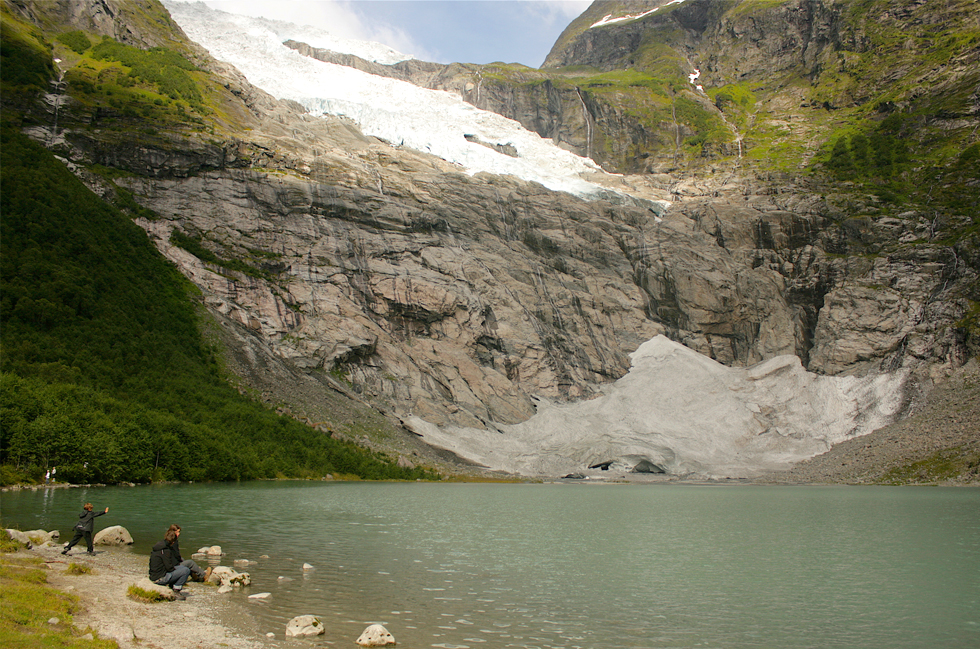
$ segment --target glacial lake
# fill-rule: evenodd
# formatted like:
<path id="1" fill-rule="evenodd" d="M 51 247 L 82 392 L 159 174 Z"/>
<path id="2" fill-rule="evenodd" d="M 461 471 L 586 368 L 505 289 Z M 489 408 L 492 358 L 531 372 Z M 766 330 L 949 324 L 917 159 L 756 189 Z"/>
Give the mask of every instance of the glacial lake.
<path id="1" fill-rule="evenodd" d="M 641 649 L 703 647 L 740 648 L 972 648 L 980 646 L 980 488 L 927 488 L 568 484 L 489 484 L 257 482 L 42 490 L 2 493 L 0 504 L 4 526 L 61 530 L 64 540 L 84 501 L 111 508 L 109 515 L 96 519 L 98 529 L 120 523 L 135 536 L 132 552 L 146 554 L 172 521 L 182 525 L 181 548 L 186 559 L 201 546 L 222 545 L 225 566 L 240 558 L 250 559 L 251 588 L 231 594 L 249 614 L 239 620 L 241 628 L 254 633 L 276 632 L 275 646 L 356 646 L 354 641 L 368 623 L 384 623 L 401 648 Z M 316 614 L 324 621 L 328 633 L 312 641 L 283 641 L 285 622 L 298 614 Z M 271 592 L 268 601 L 246 600 L 247 593 Z"/>

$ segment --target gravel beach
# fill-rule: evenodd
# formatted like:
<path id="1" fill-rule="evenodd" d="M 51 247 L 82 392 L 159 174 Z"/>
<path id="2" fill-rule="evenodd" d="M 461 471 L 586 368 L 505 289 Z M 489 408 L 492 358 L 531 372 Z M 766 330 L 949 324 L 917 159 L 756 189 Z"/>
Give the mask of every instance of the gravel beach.
<path id="1" fill-rule="evenodd" d="M 250 628 L 254 621 L 241 604 L 218 592 L 216 587 L 202 583 L 189 583 L 185 588 L 186 600 L 148 604 L 135 601 L 127 596 L 127 588 L 146 576 L 148 558 L 123 549 L 97 547 L 94 557 L 75 548 L 69 556 L 61 555 L 62 545 L 54 547 L 36 547 L 29 550 L 20 550 L 18 554 L 43 558 L 49 571 L 47 581 L 52 587 L 79 596 L 79 609 L 73 616 L 74 625 L 82 630 L 89 626 L 102 638 L 116 640 L 122 649 L 177 649 L 226 647 L 232 649 L 253 649 L 286 646 L 264 636 L 265 632 L 274 632 L 283 642 L 285 629 L 264 629 Z M 93 573 L 79 576 L 67 574 L 65 570 L 72 562 L 91 567 Z"/>

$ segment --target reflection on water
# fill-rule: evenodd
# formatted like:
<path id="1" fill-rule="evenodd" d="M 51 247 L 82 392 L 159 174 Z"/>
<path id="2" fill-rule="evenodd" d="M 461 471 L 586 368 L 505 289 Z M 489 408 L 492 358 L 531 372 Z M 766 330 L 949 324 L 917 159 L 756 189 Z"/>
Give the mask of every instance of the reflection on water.
<path id="1" fill-rule="evenodd" d="M 249 558 L 252 587 L 231 597 L 269 591 L 269 600 L 246 600 L 260 631 L 281 634 L 290 617 L 308 613 L 320 616 L 329 632 L 316 642 L 350 646 L 368 623 L 384 623 L 402 647 L 478 648 L 829 647 L 980 647 L 980 489 L 771 487 L 668 485 L 490 485 L 327 483 L 290 482 L 57 490 L 2 495 L 3 522 L 23 528 L 68 529 L 85 501 L 111 508 L 99 525 L 123 524 L 137 540 L 133 551 L 146 554 L 172 521 L 182 525 L 181 546 L 185 556 L 202 546 L 222 545 L 224 565 Z"/>

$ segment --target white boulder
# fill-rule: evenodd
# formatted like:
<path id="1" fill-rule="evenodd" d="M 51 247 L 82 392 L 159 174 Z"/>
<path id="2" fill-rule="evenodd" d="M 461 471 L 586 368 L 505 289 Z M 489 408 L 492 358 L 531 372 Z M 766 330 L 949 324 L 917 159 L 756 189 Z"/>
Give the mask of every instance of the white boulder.
<path id="1" fill-rule="evenodd" d="M 303 615 L 295 617 L 288 622 L 286 628 L 286 637 L 300 637 L 320 635 L 325 633 L 324 627 L 318 618 L 312 615 Z"/>
<path id="2" fill-rule="evenodd" d="M 25 532 L 19 530 L 7 528 L 7 532 L 13 540 L 23 544 L 28 548 L 32 548 L 33 543 L 29 537 Z"/>
<path id="3" fill-rule="evenodd" d="M 391 633 L 383 626 L 379 624 L 372 624 L 365 629 L 357 640 L 357 644 L 364 647 L 379 647 L 392 646 L 396 644 L 395 640 Z"/>
<path id="4" fill-rule="evenodd" d="M 24 531 L 24 533 L 32 543 L 27 547 L 35 546 L 33 547 L 44 546 L 49 546 L 56 545 L 60 534 L 57 530 L 50 532 L 40 529 Z"/>
<path id="5" fill-rule="evenodd" d="M 208 579 L 209 582 L 216 583 L 221 586 L 238 587 L 249 586 L 251 582 L 250 574 L 246 572 L 241 573 L 230 567 L 226 566 L 217 566 L 212 569 L 211 574 Z"/>
<path id="6" fill-rule="evenodd" d="M 48 532 L 41 529 L 37 529 L 35 530 L 31 530 L 24 532 L 29 538 L 37 544 L 43 544 L 59 538 L 59 532 L 57 531 Z"/>
<path id="7" fill-rule="evenodd" d="M 104 529 L 95 534 L 93 541 L 94 545 L 114 546 L 131 545 L 135 542 L 127 529 L 119 525 L 115 525 Z"/>
<path id="8" fill-rule="evenodd" d="M 204 551 L 207 555 L 212 556 L 220 556 L 223 554 L 221 546 L 214 545 L 205 549 Z"/>
<path id="9" fill-rule="evenodd" d="M 147 577 L 143 577 L 142 579 L 132 585 L 145 591 L 156 593 L 168 600 L 175 600 L 176 596 L 173 590 L 168 586 L 164 586 L 156 584 Z"/>

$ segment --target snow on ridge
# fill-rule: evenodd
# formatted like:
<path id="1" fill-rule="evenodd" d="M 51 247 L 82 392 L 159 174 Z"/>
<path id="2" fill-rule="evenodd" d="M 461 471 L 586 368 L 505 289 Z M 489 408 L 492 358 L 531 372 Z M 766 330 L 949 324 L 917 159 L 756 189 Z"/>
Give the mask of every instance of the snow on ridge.
<path id="1" fill-rule="evenodd" d="M 589 471 L 590 466 L 610 462 L 615 473 L 627 472 L 635 467 L 660 468 L 670 475 L 707 478 L 751 477 L 765 471 L 789 468 L 789 464 L 820 454 L 844 439 L 865 434 L 891 422 L 900 410 L 905 372 L 855 377 L 820 376 L 806 371 L 797 356 L 780 356 L 748 368 L 730 368 L 660 335 L 641 345 L 631 356 L 631 371 L 605 389 L 602 397 L 560 405 L 539 399 L 536 414 L 524 423 L 498 426 L 496 430 L 455 427 L 441 428 L 416 417 L 405 420 L 426 442 L 493 469 L 521 475 L 557 477 L 572 473 L 602 477 L 600 469 Z"/>
<path id="2" fill-rule="evenodd" d="M 659 9 L 673 5 L 682 3 L 686 0 L 672 0 L 670 2 L 639 14 L 630 14 L 613 18 L 613 14 L 608 14 L 598 21 L 590 26 L 590 29 L 606 25 L 622 22 L 637 20 L 651 14 L 656 13 Z"/>
<path id="3" fill-rule="evenodd" d="M 344 38 L 312 26 L 296 24 L 278 20 L 227 13 L 211 9 L 201 1 L 187 0 L 163 0 L 163 4 L 186 32 L 185 22 L 212 12 L 224 14 L 223 19 L 239 24 L 244 31 L 256 27 L 276 35 L 281 42 L 291 39 L 318 48 L 327 49 L 338 53 L 355 55 L 363 59 L 386 65 L 391 65 L 415 57 L 401 53 L 382 43 Z M 187 18 L 178 19 L 178 13 Z"/>
<path id="4" fill-rule="evenodd" d="M 312 59 L 282 45 L 283 40 L 303 34 L 304 27 L 213 10 L 203 4 L 164 0 L 165 5 L 187 36 L 208 50 L 213 57 L 236 66 L 251 83 L 278 98 L 295 100 L 315 115 L 342 115 L 356 122 L 364 133 L 398 145 L 429 153 L 462 166 L 470 175 L 482 172 L 514 176 L 587 199 L 602 198 L 631 202 L 636 200 L 582 179 L 582 175 L 603 171 L 593 160 L 578 156 L 523 128 L 518 122 L 468 104 L 455 94 L 421 88 L 410 83 Z M 480 142 L 513 146 L 519 157 L 509 156 L 472 141 L 474 135 Z"/>

